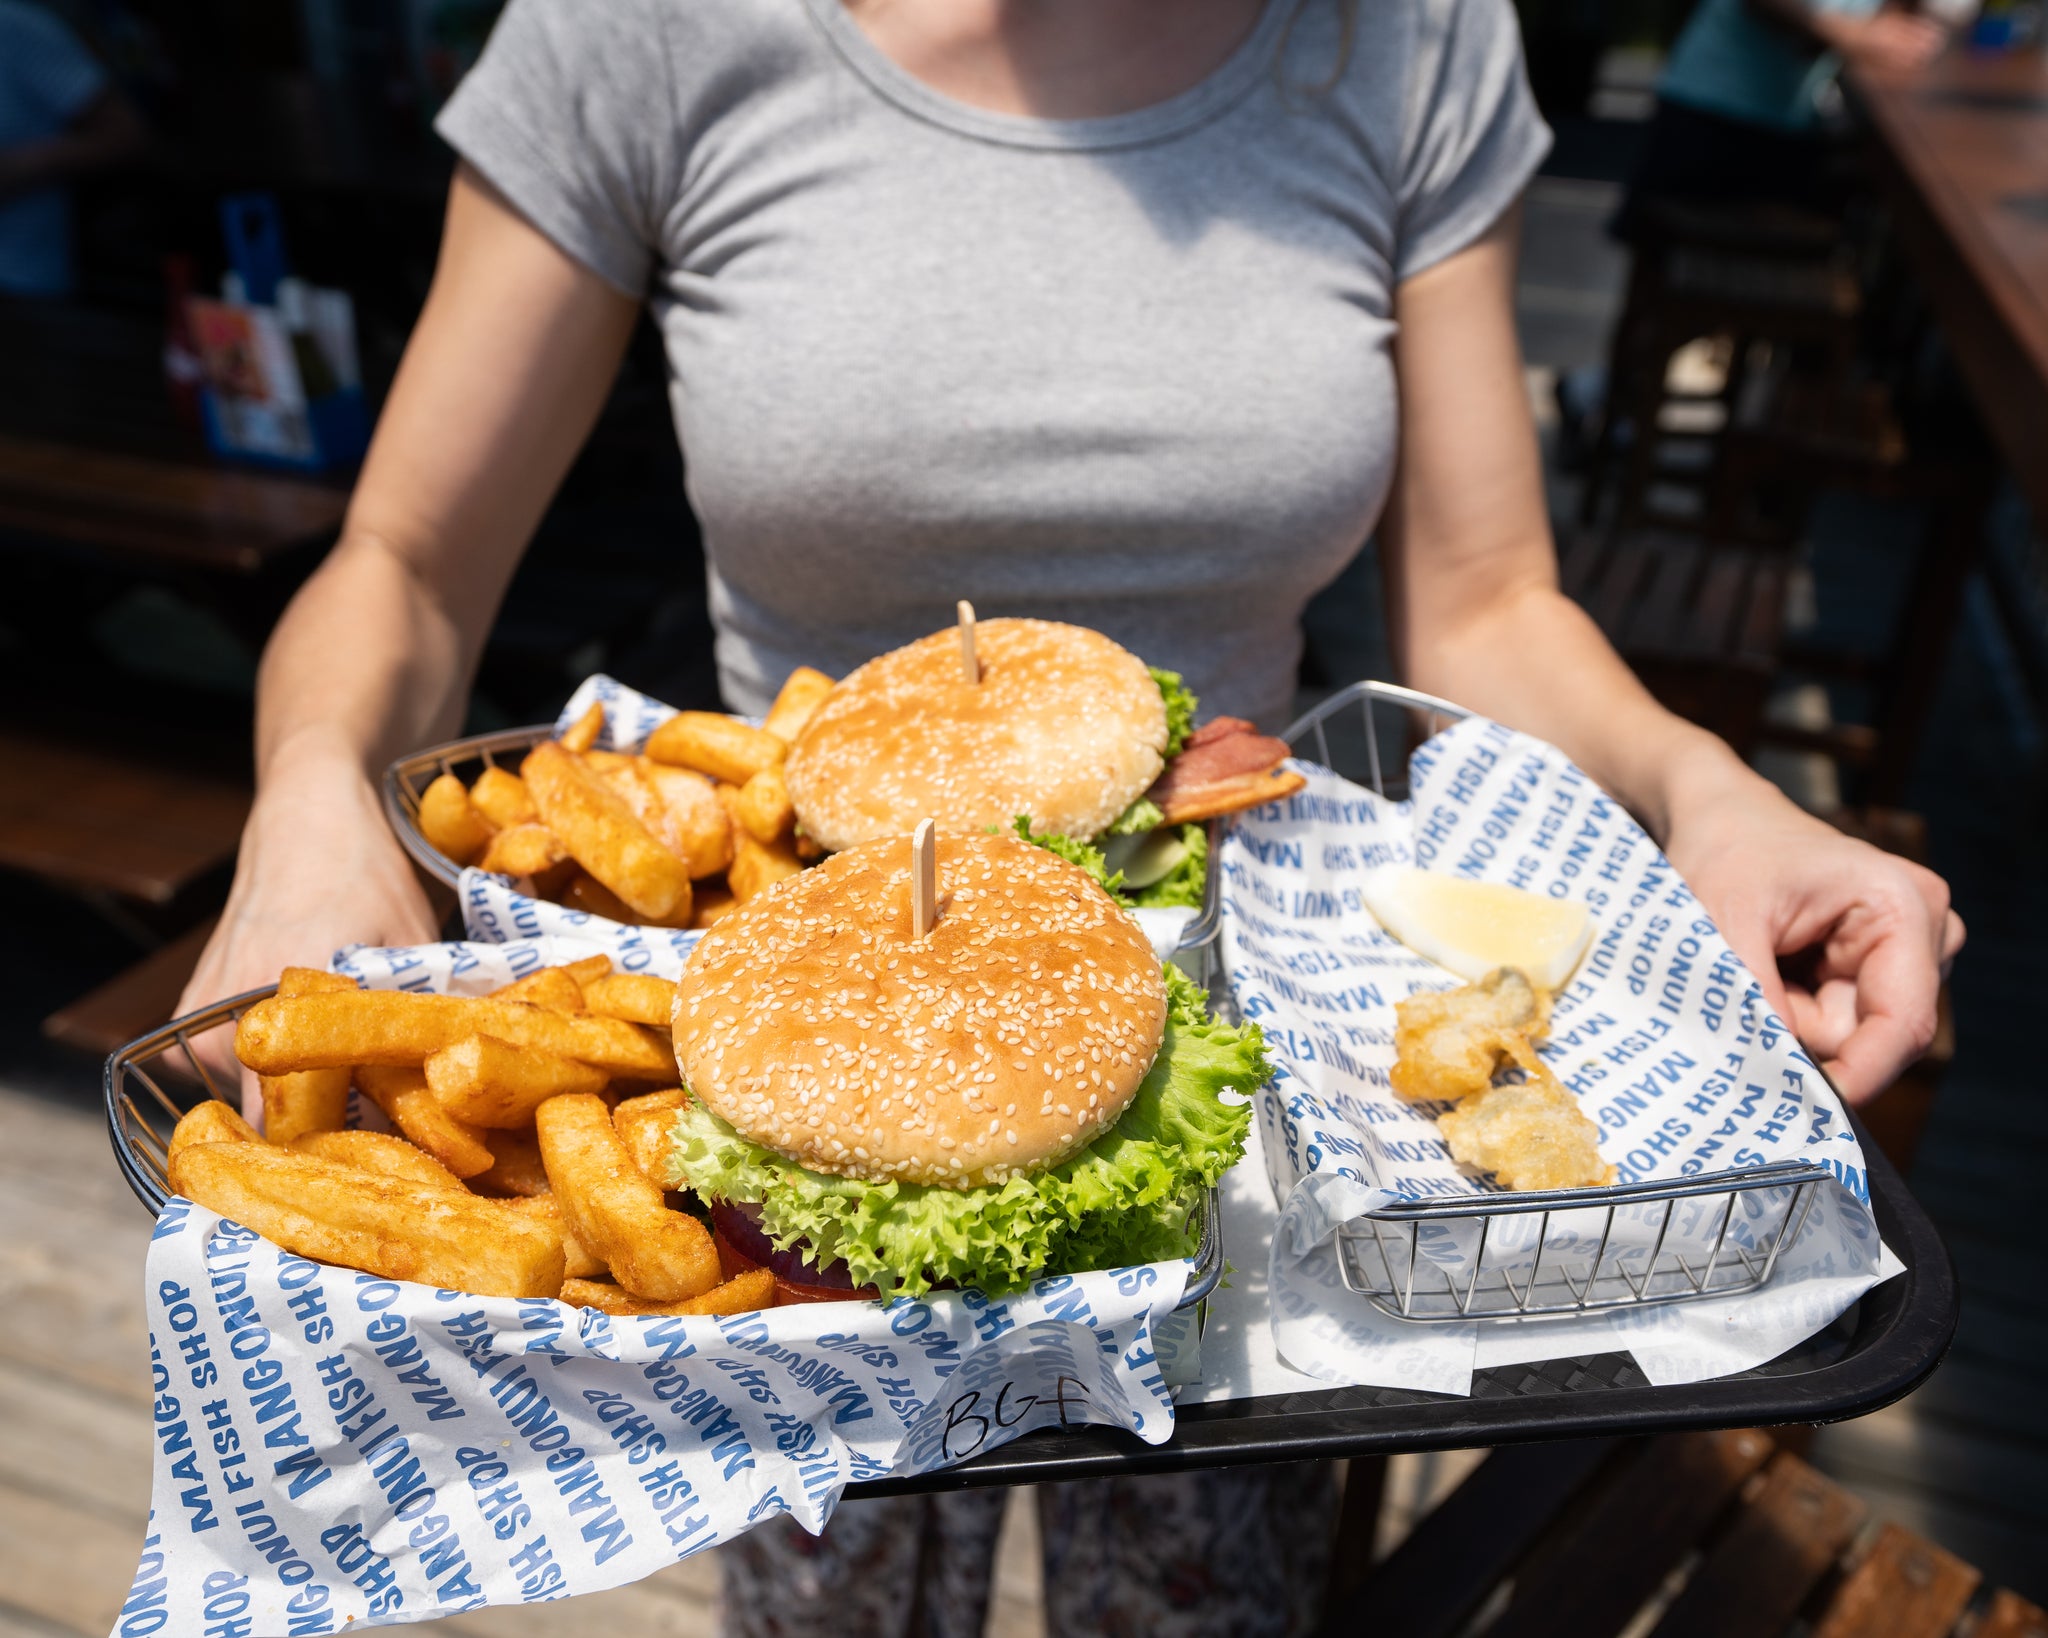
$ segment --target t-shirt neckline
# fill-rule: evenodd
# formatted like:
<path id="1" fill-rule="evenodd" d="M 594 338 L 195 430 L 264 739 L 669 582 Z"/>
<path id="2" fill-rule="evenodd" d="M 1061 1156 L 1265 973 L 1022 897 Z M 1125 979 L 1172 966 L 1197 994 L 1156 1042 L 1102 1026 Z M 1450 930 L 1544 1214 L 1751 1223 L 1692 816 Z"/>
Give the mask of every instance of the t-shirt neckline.
<path id="1" fill-rule="evenodd" d="M 807 6 L 829 41 L 855 72 L 886 99 L 922 120 L 989 143 L 1046 150 L 1096 150 L 1148 144 L 1170 139 L 1212 119 L 1244 95 L 1271 65 L 1288 19 L 1301 0 L 1266 0 L 1253 29 L 1216 69 L 1189 88 L 1165 100 L 1121 114 L 1077 119 L 1050 119 L 980 109 L 940 93 L 897 64 L 869 38 L 840 0 L 806 0 Z"/>

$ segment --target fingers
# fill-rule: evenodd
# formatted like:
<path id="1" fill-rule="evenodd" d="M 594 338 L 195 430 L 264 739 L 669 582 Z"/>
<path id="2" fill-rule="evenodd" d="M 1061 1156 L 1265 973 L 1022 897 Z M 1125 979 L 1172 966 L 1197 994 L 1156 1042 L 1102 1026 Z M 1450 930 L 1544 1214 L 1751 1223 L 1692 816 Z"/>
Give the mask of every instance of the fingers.
<path id="1" fill-rule="evenodd" d="M 1935 1033 L 1938 977 L 1918 930 L 1894 929 L 1881 936 L 1865 955 L 1854 978 L 1858 1018 L 1854 1028 L 1822 1066 L 1849 1103 L 1868 1102 L 1926 1050 Z"/>

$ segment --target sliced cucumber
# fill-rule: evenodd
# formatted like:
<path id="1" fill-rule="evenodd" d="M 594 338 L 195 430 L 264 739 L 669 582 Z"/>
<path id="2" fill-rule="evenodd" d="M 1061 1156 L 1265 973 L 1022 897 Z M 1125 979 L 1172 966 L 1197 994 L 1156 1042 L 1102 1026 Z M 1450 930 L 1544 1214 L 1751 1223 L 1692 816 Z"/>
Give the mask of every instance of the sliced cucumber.
<path id="1" fill-rule="evenodd" d="M 1138 835 L 1106 838 L 1103 847 L 1106 865 L 1110 873 L 1123 872 L 1125 891 L 1141 890 L 1159 882 L 1172 872 L 1188 854 L 1187 844 L 1181 839 L 1178 827 L 1158 829 Z"/>

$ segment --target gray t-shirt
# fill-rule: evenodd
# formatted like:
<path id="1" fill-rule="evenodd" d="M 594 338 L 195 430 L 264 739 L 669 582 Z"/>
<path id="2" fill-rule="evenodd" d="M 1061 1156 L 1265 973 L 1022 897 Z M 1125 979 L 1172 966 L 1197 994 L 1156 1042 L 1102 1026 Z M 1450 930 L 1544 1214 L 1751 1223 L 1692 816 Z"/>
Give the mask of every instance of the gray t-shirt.
<path id="1" fill-rule="evenodd" d="M 1398 433 L 1390 295 L 1396 282 L 1470 245 L 1513 202 L 1549 144 L 1526 85 L 1509 0 L 1272 0 L 1239 49 L 1204 81 L 1162 104 L 1111 118 L 1047 121 L 975 110 L 933 92 L 878 51 L 836 0 L 513 0 L 438 129 L 546 235 L 619 289 L 647 297 L 665 338 L 690 494 L 705 530 L 722 686 L 734 708 L 758 712 L 796 664 L 840 674 L 874 654 L 949 624 L 961 596 L 985 616 L 1029 615 L 1087 623 L 1189 680 L 1210 710 L 1280 721 L 1292 697 L 1302 607 L 1357 552 L 1383 506 Z"/>

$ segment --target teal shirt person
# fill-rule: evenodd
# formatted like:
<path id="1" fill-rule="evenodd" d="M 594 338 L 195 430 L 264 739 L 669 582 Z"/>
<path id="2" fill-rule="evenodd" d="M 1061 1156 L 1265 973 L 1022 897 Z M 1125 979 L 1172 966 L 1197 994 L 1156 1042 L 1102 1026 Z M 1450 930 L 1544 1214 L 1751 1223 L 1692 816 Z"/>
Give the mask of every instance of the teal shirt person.
<path id="1" fill-rule="evenodd" d="M 1834 75 L 1838 61 L 1831 53 L 1817 53 L 1811 43 L 1758 13 L 1751 0 L 1700 0 L 1674 47 L 1657 87 L 1660 98 L 1730 119 L 1792 133 L 1809 132 L 1819 121 L 1817 93 Z M 1814 9 L 1867 17 L 1878 9 L 1879 0 L 1819 0 Z"/>
<path id="2" fill-rule="evenodd" d="M 106 73 L 65 25 L 45 8 L 18 0 L 0 0 L 0 295 L 59 296 L 69 293 L 73 283 L 69 190 L 60 182 L 47 182 L 11 193 L 5 185 L 7 151 L 46 141 L 67 130 L 108 88 Z"/>

